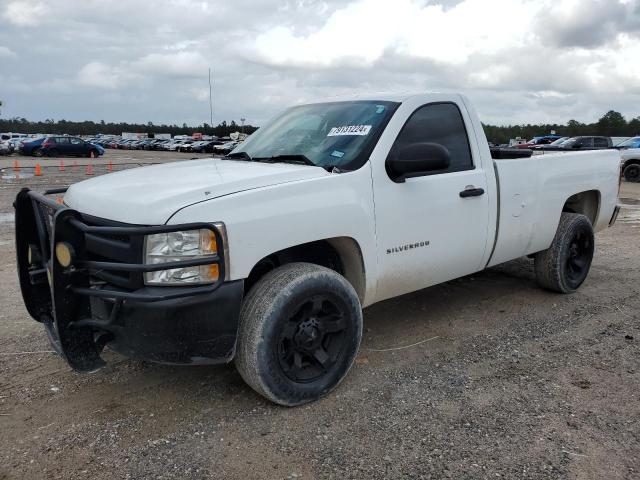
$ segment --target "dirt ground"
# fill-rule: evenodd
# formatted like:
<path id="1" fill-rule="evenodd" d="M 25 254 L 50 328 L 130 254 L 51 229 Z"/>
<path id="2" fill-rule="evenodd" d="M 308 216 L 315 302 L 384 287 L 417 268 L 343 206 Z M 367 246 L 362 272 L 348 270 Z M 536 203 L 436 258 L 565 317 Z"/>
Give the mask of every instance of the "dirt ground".
<path id="1" fill-rule="evenodd" d="M 67 158 L 64 173 L 58 170 L 58 160 L 49 160 L 43 177 L 28 177 L 35 161 L 21 158 L 21 179 L 11 179 L 14 157 L 1 158 L 0 197 L 0 479 L 207 479 L 359 479 L 516 478 L 639 479 L 640 467 L 640 184 L 622 184 L 625 209 L 615 227 L 597 235 L 597 250 L 591 274 L 578 294 L 563 296 L 546 292 L 535 286 L 531 260 L 522 259 L 455 281 L 375 305 L 365 311 L 365 332 L 361 351 L 352 371 L 335 392 L 317 403 L 291 410 L 272 405 L 246 387 L 232 365 L 213 367 L 173 367 L 134 361 L 106 351 L 109 366 L 91 375 L 74 374 L 50 349 L 41 326 L 29 318 L 20 298 L 14 261 L 12 199 L 21 186 L 28 185 L 38 189 L 85 179 L 85 168 Z M 110 159 L 117 169 L 144 162 L 193 157 L 187 154 L 120 152 L 108 151 L 93 174 L 103 174 Z M 410 348 L 398 348 L 425 341 Z"/>

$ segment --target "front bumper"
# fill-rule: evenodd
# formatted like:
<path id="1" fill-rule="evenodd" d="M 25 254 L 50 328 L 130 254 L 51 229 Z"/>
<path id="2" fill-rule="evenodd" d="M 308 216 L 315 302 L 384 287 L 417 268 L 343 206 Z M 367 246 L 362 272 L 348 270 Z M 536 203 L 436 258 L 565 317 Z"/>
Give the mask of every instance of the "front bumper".
<path id="1" fill-rule="evenodd" d="M 149 234 L 174 231 L 207 228 L 214 232 L 218 245 L 224 245 L 221 226 L 209 224 L 146 226 L 128 225 L 85 216 L 74 210 L 58 204 L 49 197 L 24 189 L 17 196 L 15 206 L 17 264 L 22 295 L 29 314 L 47 327 L 53 343 L 72 368 L 79 371 L 91 371 L 105 365 L 100 355 L 105 344 L 124 354 L 160 362 L 177 363 L 218 363 L 231 361 L 234 354 L 239 314 L 244 287 L 242 281 L 225 282 L 225 251 L 209 258 L 151 265 L 144 265 L 142 255 L 144 237 Z M 148 287 L 143 284 L 144 272 L 205 264 L 218 264 L 219 280 L 211 285 L 187 287 Z M 66 242 L 74 252 L 73 263 L 65 269 L 55 258 L 54 247 L 59 242 Z M 61 193 L 65 190 L 55 190 L 46 193 Z"/>
<path id="2" fill-rule="evenodd" d="M 122 303 L 114 316 L 114 303 L 108 299 L 91 298 L 92 321 L 85 322 L 86 325 L 111 332 L 113 338 L 108 344 L 110 348 L 124 355 L 163 363 L 186 364 L 210 364 L 228 362 L 234 357 L 238 321 L 244 288 L 244 281 L 226 282 L 218 290 L 202 295 L 191 295 L 171 300 L 148 302 L 127 301 Z M 177 287 L 156 287 L 137 292 L 141 294 L 157 295 L 169 288 L 173 289 Z"/>

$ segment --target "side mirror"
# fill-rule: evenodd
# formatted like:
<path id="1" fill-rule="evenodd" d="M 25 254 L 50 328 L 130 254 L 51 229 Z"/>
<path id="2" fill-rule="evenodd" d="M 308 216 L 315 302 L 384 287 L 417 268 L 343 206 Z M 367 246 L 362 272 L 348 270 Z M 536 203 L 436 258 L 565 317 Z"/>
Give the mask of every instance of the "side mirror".
<path id="1" fill-rule="evenodd" d="M 422 176 L 432 172 L 448 169 L 451 162 L 449 150 L 440 144 L 432 143 L 413 143 L 391 152 L 387 161 L 387 168 L 392 179 L 397 183 L 402 183 L 408 178 Z"/>

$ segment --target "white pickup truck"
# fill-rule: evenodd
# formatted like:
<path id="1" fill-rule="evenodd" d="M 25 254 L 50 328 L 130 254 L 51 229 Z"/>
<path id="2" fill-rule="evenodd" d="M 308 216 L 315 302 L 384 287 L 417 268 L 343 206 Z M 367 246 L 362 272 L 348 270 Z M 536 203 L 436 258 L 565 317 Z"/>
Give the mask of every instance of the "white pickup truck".
<path id="1" fill-rule="evenodd" d="M 92 371 L 104 364 L 100 354 L 105 345 L 124 354 L 160 362 L 193 364 L 235 362 L 244 380 L 260 394 L 282 405 L 298 405 L 316 399 L 335 388 L 348 371 L 358 351 L 362 332 L 362 307 L 460 277 L 521 257 L 532 256 L 538 282 L 549 291 L 573 293 L 587 277 L 594 251 L 594 232 L 610 226 L 616 220 L 621 158 L 616 150 L 516 158 L 493 159 L 477 114 L 464 96 L 447 93 L 407 96 L 379 96 L 313 103 L 290 108 L 262 127 L 226 157 L 177 162 L 113 173 L 43 194 L 24 189 L 15 200 L 18 271 L 24 300 L 31 317 L 45 325 L 53 345 L 76 371 Z M 64 193 L 62 206 L 50 196 Z M 509 152 L 496 151 L 494 157 L 510 157 Z"/>

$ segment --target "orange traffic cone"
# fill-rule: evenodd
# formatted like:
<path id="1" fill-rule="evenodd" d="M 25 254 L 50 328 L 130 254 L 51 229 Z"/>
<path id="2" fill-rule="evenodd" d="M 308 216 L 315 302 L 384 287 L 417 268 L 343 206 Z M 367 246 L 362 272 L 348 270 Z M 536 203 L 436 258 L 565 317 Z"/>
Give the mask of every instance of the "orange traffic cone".
<path id="1" fill-rule="evenodd" d="M 113 172 L 113 165 L 111 160 L 109 160 L 107 167 L 108 172 Z"/>
<path id="2" fill-rule="evenodd" d="M 36 162 L 34 175 L 36 176 L 40 176 L 42 175 L 42 171 L 41 166 L 38 162 L 37 164 Z"/>
<path id="3" fill-rule="evenodd" d="M 63 160 L 60 160 L 59 171 L 65 171 L 65 167 L 64 162 Z"/>
<path id="4" fill-rule="evenodd" d="M 14 166 L 13 168 L 15 172 L 19 172 L 20 170 L 20 164 L 18 160 L 16 159 L 14 162 Z"/>
<path id="5" fill-rule="evenodd" d="M 92 165 L 87 165 L 86 169 L 86 173 L 84 173 L 88 176 L 92 176 L 93 174 L 93 169 Z"/>

